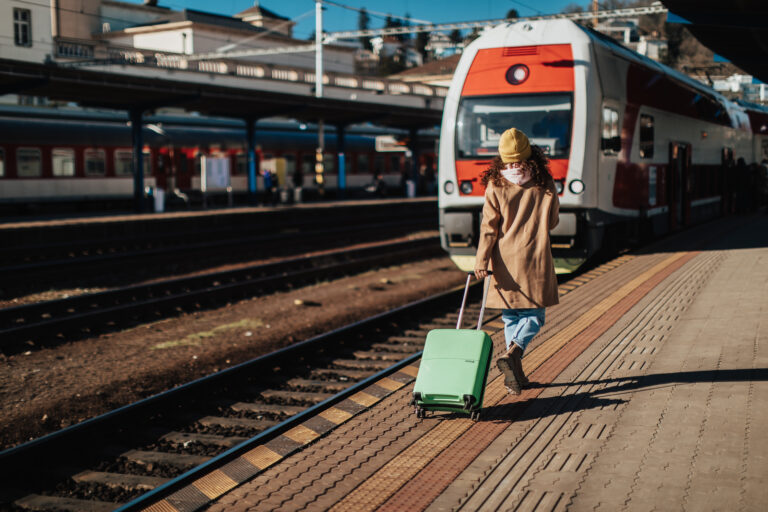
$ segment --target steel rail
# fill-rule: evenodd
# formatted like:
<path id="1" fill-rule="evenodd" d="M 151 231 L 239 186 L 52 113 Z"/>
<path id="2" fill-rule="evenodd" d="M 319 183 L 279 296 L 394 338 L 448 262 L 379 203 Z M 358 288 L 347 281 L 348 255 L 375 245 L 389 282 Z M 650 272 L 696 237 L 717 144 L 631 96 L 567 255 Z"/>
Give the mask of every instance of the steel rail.
<path id="1" fill-rule="evenodd" d="M 128 286 L 118 289 L 32 304 L 0 309 L 0 349 L 5 351 L 20 347 L 22 342 L 38 337 L 45 337 L 86 326 L 92 329 L 101 323 L 112 322 L 120 326 L 120 319 L 130 319 L 131 315 L 140 314 L 150 309 L 154 312 L 202 302 L 229 299 L 259 290 L 272 290 L 318 278 L 334 276 L 346 272 L 369 269 L 374 266 L 394 262 L 401 262 L 405 258 L 431 251 L 436 254 L 441 251 L 436 237 L 392 243 L 381 243 L 355 250 L 342 249 L 318 255 L 286 259 L 281 261 L 203 275 L 170 279 L 154 283 Z M 335 259 L 343 259 L 341 263 L 324 263 Z"/>
<path id="2" fill-rule="evenodd" d="M 106 446 L 110 443 L 107 432 L 117 429 L 136 429 L 146 426 L 146 418 L 158 411 L 173 411 L 175 406 L 192 397 L 199 397 L 201 393 L 210 394 L 216 389 L 226 389 L 227 385 L 249 375 L 258 375 L 261 368 L 270 370 L 284 361 L 295 361 L 305 353 L 315 354 L 328 347 L 340 351 L 338 339 L 366 332 L 394 319 L 406 318 L 411 319 L 416 315 L 425 315 L 430 311 L 456 301 L 463 291 L 463 285 L 450 290 L 433 295 L 344 326 L 157 394 L 34 440 L 0 452 L 0 487 L 12 486 L 18 498 L 18 486 L 34 484 L 33 480 L 52 481 L 55 468 L 69 466 L 75 456 L 95 456 L 96 446 Z M 213 460 L 220 462 L 233 458 L 254 444 L 277 436 L 309 416 L 333 405 L 375 378 L 395 371 L 404 364 L 408 364 L 416 355 L 405 357 L 388 368 L 352 386 L 303 412 L 267 429 L 245 442 L 216 456 Z M 177 488 L 212 465 L 208 462 L 199 467 L 186 472 L 156 489 L 149 497 L 153 498 Z M 147 499 L 143 496 L 129 504 L 133 507 Z M 54 469 L 45 475 L 41 468 Z M 35 474 L 35 479 L 29 480 L 31 474 Z M 5 495 L 10 494 L 6 487 Z"/>
<path id="3" fill-rule="evenodd" d="M 359 236 L 364 239 L 370 237 L 372 230 L 378 233 L 385 231 L 399 232 L 432 227 L 432 223 L 422 220 L 413 220 L 363 225 L 346 226 L 306 232 L 293 231 L 286 227 L 276 234 L 238 238 L 165 246 L 132 251 L 114 252 L 109 249 L 99 248 L 88 250 L 83 252 L 95 252 L 100 254 L 62 259 L 36 261 L 16 265 L 0 266 L 1 295 L 9 297 L 14 290 L 23 289 L 33 278 L 44 279 L 66 275 L 64 279 L 58 278 L 57 283 L 73 279 L 73 273 L 87 271 L 91 278 L 95 269 L 111 269 L 118 265 L 137 265 L 148 261 L 161 262 L 172 260 L 180 254 L 200 256 L 221 256 L 225 249 L 234 247 L 238 248 L 238 254 L 251 254 L 257 247 L 260 252 L 270 251 L 270 247 L 261 244 L 281 244 L 273 249 L 283 252 L 287 249 L 314 241 L 333 240 L 343 236 Z M 218 258 L 222 261 L 243 261 L 243 256 L 235 258 L 230 255 Z M 121 272 L 126 270 L 123 266 Z"/>

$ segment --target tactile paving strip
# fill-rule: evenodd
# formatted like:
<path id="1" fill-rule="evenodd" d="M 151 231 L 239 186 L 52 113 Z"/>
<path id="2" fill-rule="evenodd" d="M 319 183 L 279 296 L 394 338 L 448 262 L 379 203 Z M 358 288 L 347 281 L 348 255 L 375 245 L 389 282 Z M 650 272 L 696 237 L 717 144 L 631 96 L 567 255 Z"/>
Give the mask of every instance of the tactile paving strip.
<path id="1" fill-rule="evenodd" d="M 373 510 L 380 507 L 390 510 L 422 510 L 453 480 L 448 474 L 457 475 L 508 426 L 507 422 L 488 421 L 480 423 L 460 419 L 441 423 L 427 435 L 403 452 L 334 506 L 332 510 Z M 549 382 L 566 367 L 601 334 L 654 287 L 698 253 L 676 253 L 635 278 L 585 313 L 573 324 L 578 326 L 562 336 L 555 335 L 530 353 L 523 361 L 525 370 L 536 382 Z M 540 395 L 542 388 L 530 389 L 517 396 L 507 396 L 503 386 L 503 380 L 500 376 L 489 384 L 486 396 L 488 406 L 527 401 Z M 453 470 L 447 472 L 430 470 L 436 465 Z M 462 436 L 458 444 L 451 444 Z"/>
<path id="2" fill-rule="evenodd" d="M 151 512 L 191 512 L 207 505 L 235 487 L 249 480 L 266 469 L 276 464 L 291 454 L 305 447 L 364 410 L 371 407 L 414 380 L 418 372 L 418 365 L 410 365 L 389 376 L 378 380 L 372 385 L 279 436 L 246 452 L 227 464 L 203 476 L 186 487 L 142 509 Z M 561 286 L 561 296 L 633 259 L 633 255 L 624 255 L 598 267 Z M 485 401 L 498 401 L 507 393 L 497 381 L 495 387 L 487 389 Z M 505 327 L 502 321 L 492 318 L 482 327 L 491 336 Z M 457 424 L 465 425 L 469 420 L 457 420 Z M 436 433 L 437 444 L 443 442 Z M 464 430 L 475 423 L 471 422 Z"/>

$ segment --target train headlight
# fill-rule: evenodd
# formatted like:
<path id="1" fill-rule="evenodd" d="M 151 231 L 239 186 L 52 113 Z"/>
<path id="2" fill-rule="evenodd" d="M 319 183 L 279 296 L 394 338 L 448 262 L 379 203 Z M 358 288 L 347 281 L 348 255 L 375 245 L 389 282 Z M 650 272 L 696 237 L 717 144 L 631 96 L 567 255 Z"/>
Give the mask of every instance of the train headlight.
<path id="1" fill-rule="evenodd" d="M 451 194 L 455 191 L 455 186 L 453 182 L 451 181 L 446 181 L 444 185 L 444 192 L 447 194 Z"/>
<path id="2" fill-rule="evenodd" d="M 513 85 L 517 85 L 521 84 L 529 78 L 530 74 L 530 70 L 526 65 L 522 64 L 517 64 L 512 66 L 507 70 L 506 75 L 506 79 L 509 83 Z"/>
<path id="3" fill-rule="evenodd" d="M 569 189 L 572 193 L 577 194 L 581 194 L 584 190 L 585 186 L 583 182 L 582 181 L 577 179 L 578 180 L 572 180 L 569 185 Z"/>
<path id="4" fill-rule="evenodd" d="M 473 186 L 471 181 L 463 181 L 462 183 L 461 181 L 460 189 L 462 193 L 466 195 L 470 195 L 471 194 L 473 190 Z"/>
<path id="5" fill-rule="evenodd" d="M 564 189 L 564 180 L 556 180 L 555 182 L 555 186 L 557 194 L 562 194 Z"/>

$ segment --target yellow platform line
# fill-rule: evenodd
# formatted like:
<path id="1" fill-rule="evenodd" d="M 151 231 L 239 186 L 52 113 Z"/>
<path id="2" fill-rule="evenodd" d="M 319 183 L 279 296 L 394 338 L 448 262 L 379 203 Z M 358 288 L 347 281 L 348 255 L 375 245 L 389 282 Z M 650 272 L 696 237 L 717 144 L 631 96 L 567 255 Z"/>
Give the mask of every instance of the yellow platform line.
<path id="1" fill-rule="evenodd" d="M 442 422 L 387 463 L 368 479 L 362 483 L 342 500 L 335 504 L 330 510 L 335 511 L 360 511 L 375 510 L 395 492 L 412 478 L 475 423 L 469 419 L 460 419 Z M 523 360 L 523 368 L 529 374 L 561 348 L 571 339 L 588 327 L 600 316 L 644 282 L 685 255 L 685 253 L 676 253 L 639 275 L 583 314 L 572 324 L 537 347 Z M 488 385 L 485 396 L 485 402 L 489 405 L 494 405 L 501 401 L 507 394 L 503 384 L 503 377 L 499 376 Z"/>

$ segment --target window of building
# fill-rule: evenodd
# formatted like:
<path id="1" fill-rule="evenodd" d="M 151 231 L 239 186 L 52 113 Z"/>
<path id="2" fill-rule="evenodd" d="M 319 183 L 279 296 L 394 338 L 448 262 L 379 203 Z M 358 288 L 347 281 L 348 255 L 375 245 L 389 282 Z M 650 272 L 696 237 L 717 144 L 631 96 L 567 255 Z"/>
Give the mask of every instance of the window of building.
<path id="1" fill-rule="evenodd" d="M 102 149 L 86 149 L 84 152 L 85 170 L 85 174 L 89 176 L 103 176 L 106 172 L 106 162 L 105 151 Z"/>
<path id="2" fill-rule="evenodd" d="M 654 117 L 647 115 L 640 115 L 640 122 L 639 153 L 641 158 L 652 158 L 654 154 Z"/>
<path id="3" fill-rule="evenodd" d="M 3 149 L 0 149 L 0 177 L 4 177 L 5 175 L 5 153 Z"/>
<path id="4" fill-rule="evenodd" d="M 73 149 L 65 148 L 54 148 L 52 151 L 52 172 L 54 176 L 75 176 L 75 153 Z"/>
<path id="5" fill-rule="evenodd" d="M 31 12 L 29 9 L 15 8 L 13 9 L 14 25 L 14 42 L 16 46 L 28 47 L 32 47 L 31 24 Z"/>
<path id="6" fill-rule="evenodd" d="M 42 164 L 41 151 L 36 148 L 19 148 L 16 152 L 17 174 L 18 177 L 39 177 L 42 173 Z"/>
<path id="7" fill-rule="evenodd" d="M 618 111 L 604 106 L 602 120 L 603 121 L 601 147 L 604 153 L 609 154 L 617 154 L 621 148 L 621 142 L 619 128 L 619 118 Z"/>

